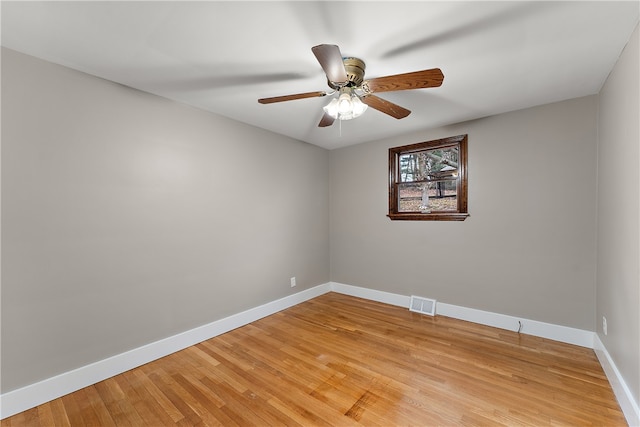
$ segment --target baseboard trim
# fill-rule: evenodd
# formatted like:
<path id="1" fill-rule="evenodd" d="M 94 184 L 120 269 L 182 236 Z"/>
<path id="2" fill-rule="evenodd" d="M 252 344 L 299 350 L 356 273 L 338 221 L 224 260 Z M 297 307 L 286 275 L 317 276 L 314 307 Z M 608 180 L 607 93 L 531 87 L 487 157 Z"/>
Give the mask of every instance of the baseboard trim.
<path id="1" fill-rule="evenodd" d="M 628 423 L 630 427 L 636 427 L 640 426 L 640 408 L 610 355 L 597 334 L 595 334 L 594 343 L 594 350 L 599 361 L 606 375 Z"/>
<path id="2" fill-rule="evenodd" d="M 436 305 L 436 314 L 508 330 L 516 331 L 520 328 L 521 333 L 546 338 L 589 348 L 593 348 L 593 332 L 569 327 L 551 324 L 533 320 L 490 312 L 444 303 L 438 301 Z M 410 296 L 406 296 L 339 283 L 330 282 L 331 290 L 336 292 L 409 308 Z"/>
<path id="3" fill-rule="evenodd" d="M 96 383 L 211 338 L 242 326 L 328 292 L 330 292 L 330 283 L 325 283 L 225 318 L 126 352 L 56 376 L 0 395 L 0 420 Z"/>
<path id="4" fill-rule="evenodd" d="M 406 296 L 372 289 L 360 287 L 334 282 L 329 282 L 330 290 L 334 292 L 379 302 L 402 307 L 408 308 L 410 303 L 410 296 Z"/>
<path id="5" fill-rule="evenodd" d="M 589 348 L 593 348 L 593 332 L 559 325 L 551 324 L 534 320 L 480 310 L 442 303 L 437 303 L 437 314 L 463 320 L 508 330 L 515 331 L 520 330 L 521 333 L 576 345 Z"/>

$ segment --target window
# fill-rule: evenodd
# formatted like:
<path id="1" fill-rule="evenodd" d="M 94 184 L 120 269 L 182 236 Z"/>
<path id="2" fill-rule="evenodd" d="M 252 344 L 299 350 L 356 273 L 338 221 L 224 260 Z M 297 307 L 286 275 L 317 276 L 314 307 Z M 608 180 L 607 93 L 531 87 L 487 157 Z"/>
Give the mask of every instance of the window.
<path id="1" fill-rule="evenodd" d="M 393 148 L 389 148 L 389 218 L 393 220 L 438 220 L 463 221 L 469 216 L 467 209 L 467 134 Z"/>

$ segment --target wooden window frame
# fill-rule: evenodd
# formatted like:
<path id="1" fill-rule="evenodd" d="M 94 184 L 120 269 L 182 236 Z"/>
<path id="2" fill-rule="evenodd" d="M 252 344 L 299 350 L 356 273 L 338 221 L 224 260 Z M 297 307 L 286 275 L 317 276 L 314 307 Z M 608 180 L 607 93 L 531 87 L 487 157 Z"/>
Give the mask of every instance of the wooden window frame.
<path id="1" fill-rule="evenodd" d="M 389 212 L 387 216 L 392 220 L 460 221 L 464 221 L 469 216 L 467 204 L 468 183 L 467 174 L 467 162 L 468 154 L 467 149 L 468 135 L 466 134 L 397 147 L 389 148 Z M 399 177 L 400 171 L 399 160 L 401 155 L 414 153 L 422 151 L 457 146 L 459 150 L 458 159 L 458 174 L 456 182 L 457 202 L 457 211 L 434 211 L 427 213 L 417 211 L 403 212 L 398 212 L 398 187 L 401 182 Z"/>

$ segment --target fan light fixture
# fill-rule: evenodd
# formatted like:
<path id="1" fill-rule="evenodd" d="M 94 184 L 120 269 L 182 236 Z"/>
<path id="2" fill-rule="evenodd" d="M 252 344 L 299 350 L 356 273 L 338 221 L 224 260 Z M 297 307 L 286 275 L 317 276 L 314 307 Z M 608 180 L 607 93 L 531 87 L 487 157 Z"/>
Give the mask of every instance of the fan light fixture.
<path id="1" fill-rule="evenodd" d="M 335 119 L 342 120 L 349 120 L 360 116 L 367 110 L 368 106 L 362 102 L 356 93 L 354 93 L 353 89 L 349 87 L 340 88 L 340 93 L 339 97 L 335 98 L 327 105 L 323 109 L 328 115 Z"/>

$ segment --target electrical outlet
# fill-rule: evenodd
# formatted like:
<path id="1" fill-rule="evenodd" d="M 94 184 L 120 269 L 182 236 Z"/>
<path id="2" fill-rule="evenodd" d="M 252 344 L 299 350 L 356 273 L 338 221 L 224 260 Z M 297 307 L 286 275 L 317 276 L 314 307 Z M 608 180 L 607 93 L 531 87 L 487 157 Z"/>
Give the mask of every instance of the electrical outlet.
<path id="1" fill-rule="evenodd" d="M 295 287 L 296 285 L 296 279 L 295 277 L 291 277 L 290 281 L 290 285 L 291 287 Z"/>
<path id="2" fill-rule="evenodd" d="M 605 316 L 603 316 L 602 319 L 602 327 L 604 335 L 607 335 L 608 333 L 607 324 L 607 320 Z"/>

